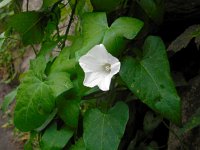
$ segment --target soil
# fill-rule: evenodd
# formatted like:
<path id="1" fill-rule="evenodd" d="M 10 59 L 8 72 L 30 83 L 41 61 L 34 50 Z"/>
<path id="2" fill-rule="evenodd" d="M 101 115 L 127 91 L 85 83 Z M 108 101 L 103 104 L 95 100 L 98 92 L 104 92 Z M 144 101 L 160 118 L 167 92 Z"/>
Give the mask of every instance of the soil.
<path id="1" fill-rule="evenodd" d="M 7 124 L 8 118 L 0 109 L 0 150 L 20 150 L 24 149 L 22 147 L 22 143 L 18 142 L 16 142 L 14 135 L 13 128 L 4 128 L 2 127 L 6 122 Z M 8 85 L 1 83 L 0 84 L 0 103 L 2 103 L 4 96 L 12 90 L 12 87 Z"/>

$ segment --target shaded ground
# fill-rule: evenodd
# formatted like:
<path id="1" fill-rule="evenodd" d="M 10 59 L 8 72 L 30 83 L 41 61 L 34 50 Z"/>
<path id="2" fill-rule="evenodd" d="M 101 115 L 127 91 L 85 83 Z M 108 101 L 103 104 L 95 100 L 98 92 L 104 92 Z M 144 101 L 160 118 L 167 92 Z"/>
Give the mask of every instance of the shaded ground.
<path id="1" fill-rule="evenodd" d="M 6 117 L 5 116 L 1 110 L 0 111 L 0 150 L 19 150 L 23 149 L 21 144 L 16 142 L 14 139 L 15 139 L 13 132 L 14 131 L 10 128 L 2 128 L 2 124 L 3 126 L 6 122 L 7 123 L 8 118 Z M 11 87 L 8 85 L 7 85 L 0 83 L 0 103 L 2 103 L 4 97 L 10 90 L 11 92 Z"/>

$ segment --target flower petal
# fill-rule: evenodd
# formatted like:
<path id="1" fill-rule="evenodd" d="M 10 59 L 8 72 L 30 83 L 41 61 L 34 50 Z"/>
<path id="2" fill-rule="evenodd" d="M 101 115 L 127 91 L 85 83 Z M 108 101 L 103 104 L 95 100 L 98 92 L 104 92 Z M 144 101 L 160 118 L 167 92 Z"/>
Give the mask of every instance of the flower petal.
<path id="1" fill-rule="evenodd" d="M 104 45 L 102 44 L 101 44 L 94 46 L 87 54 L 87 55 L 91 55 L 90 56 L 95 58 L 95 60 L 102 64 L 109 63 L 107 62 L 108 54 L 109 54 L 106 49 Z"/>
<path id="2" fill-rule="evenodd" d="M 120 70 L 121 63 L 119 62 L 116 63 L 111 65 L 111 70 L 110 74 L 114 75 L 118 73 Z"/>
<path id="3" fill-rule="evenodd" d="M 105 78 L 105 74 L 103 74 L 99 72 L 88 72 L 90 73 L 85 73 L 85 77 L 84 80 L 83 85 L 89 87 L 93 87 L 99 84 L 101 81 L 102 80 Z"/>
<path id="4" fill-rule="evenodd" d="M 112 56 L 109 52 L 107 58 L 109 64 L 111 64 L 111 65 L 119 62 L 119 61 L 116 57 Z"/>
<path id="5" fill-rule="evenodd" d="M 98 85 L 99 88 L 103 91 L 108 91 L 109 90 L 111 81 L 112 75 L 106 75 L 108 76 L 104 76 L 104 78 L 102 78 Z"/>
<path id="6" fill-rule="evenodd" d="M 87 55 L 82 56 L 79 60 L 79 63 L 82 68 L 84 71 L 85 72 L 93 72 L 102 71 L 102 67 L 100 66 L 102 66 L 98 61 L 97 62 L 95 58 L 90 56 L 86 54 Z"/>

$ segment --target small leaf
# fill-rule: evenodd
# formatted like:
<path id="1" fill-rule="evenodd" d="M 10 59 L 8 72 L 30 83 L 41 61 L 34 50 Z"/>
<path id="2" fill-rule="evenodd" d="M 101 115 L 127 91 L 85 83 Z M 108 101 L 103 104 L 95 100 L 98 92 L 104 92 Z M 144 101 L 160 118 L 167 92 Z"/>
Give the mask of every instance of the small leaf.
<path id="1" fill-rule="evenodd" d="M 69 150 L 86 150 L 84 142 L 82 138 L 81 138 L 74 144 L 76 145 L 71 146 Z"/>
<path id="2" fill-rule="evenodd" d="M 3 112 L 5 112 L 8 108 L 8 107 L 14 100 L 16 96 L 17 92 L 17 88 L 15 89 L 5 96 L 4 101 L 3 99 L 2 107 L 1 107 Z"/>
<path id="3" fill-rule="evenodd" d="M 181 120 L 181 108 L 180 99 L 177 93 L 172 79 L 170 75 L 169 63 L 166 52 L 165 47 L 162 41 L 159 37 L 149 36 L 145 41 L 143 48 L 143 56 L 140 60 L 133 58 L 126 58 L 122 63 L 120 75 L 128 87 L 140 100 L 146 104 L 155 111 L 160 113 L 163 116 L 175 123 L 180 124 Z"/>
<path id="4" fill-rule="evenodd" d="M 12 0 L 4 0 L 0 2 L 0 9 L 4 7 L 9 4 Z"/>
<path id="5" fill-rule="evenodd" d="M 128 39 L 132 39 L 136 36 L 143 26 L 143 22 L 137 19 L 129 17 L 120 17 L 112 23 L 111 27 L 107 30 L 104 36 L 103 43 L 109 51 L 111 54 L 115 55 L 119 54 L 120 47 L 122 47 L 119 45 L 124 45 L 119 42 L 122 41 L 122 43 L 126 43 L 122 40 L 125 38 Z"/>
<path id="6" fill-rule="evenodd" d="M 149 17 L 150 18 L 158 24 L 161 24 L 163 20 L 164 12 L 164 0 L 137 0 L 138 3 L 146 13 Z"/>
<path id="7" fill-rule="evenodd" d="M 190 41 L 194 38 L 196 38 L 195 41 L 197 45 L 198 47 L 198 45 L 200 42 L 199 43 L 200 33 L 200 25 L 194 25 L 189 27 L 180 35 L 169 45 L 168 50 L 173 50 L 175 53 L 179 51 L 184 48 L 186 48 Z"/>
<path id="8" fill-rule="evenodd" d="M 61 150 L 68 142 L 73 135 L 73 131 L 67 127 L 64 127 L 58 130 L 57 127 L 57 125 L 55 123 L 50 126 L 50 127 L 46 129 L 42 137 L 41 144 L 41 149 L 46 150 Z"/>
<path id="9" fill-rule="evenodd" d="M 59 99 L 58 106 L 58 111 L 59 109 L 58 113 L 61 118 L 65 123 L 67 125 L 71 127 L 72 128 L 77 128 L 78 124 L 79 115 L 80 111 L 80 105 L 79 107 L 80 100 L 76 100 L 62 99 L 60 101 Z"/>
<path id="10" fill-rule="evenodd" d="M 115 106 L 108 111 L 108 113 L 102 113 L 100 110 L 96 109 L 92 109 L 86 112 L 84 116 L 84 123 L 83 121 L 84 130 L 83 137 L 85 144 L 87 150 L 117 150 L 121 139 L 124 133 L 127 121 L 128 121 L 129 115 L 128 108 L 126 104 L 122 102 L 118 102 Z"/>
<path id="11" fill-rule="evenodd" d="M 152 131 L 156 128 L 157 128 L 157 126 L 161 123 L 162 119 L 160 116 L 154 116 L 154 114 L 153 113 L 149 111 L 149 112 L 146 113 L 144 118 L 143 127 L 145 133 L 148 133 Z"/>
<path id="12" fill-rule="evenodd" d="M 44 28 L 45 26 L 43 22 L 45 22 L 45 15 L 40 12 L 30 11 L 32 12 L 22 12 L 14 15 L 10 18 L 9 25 L 15 29 L 15 30 L 19 32 L 22 38 L 22 40 L 25 45 L 32 44 L 36 44 L 41 42 L 43 38 L 44 34 Z"/>
<path id="13" fill-rule="evenodd" d="M 183 134 L 200 125 L 200 108 L 194 113 L 196 114 L 193 114 L 190 118 L 183 126 L 184 127 L 180 129 L 180 134 Z"/>

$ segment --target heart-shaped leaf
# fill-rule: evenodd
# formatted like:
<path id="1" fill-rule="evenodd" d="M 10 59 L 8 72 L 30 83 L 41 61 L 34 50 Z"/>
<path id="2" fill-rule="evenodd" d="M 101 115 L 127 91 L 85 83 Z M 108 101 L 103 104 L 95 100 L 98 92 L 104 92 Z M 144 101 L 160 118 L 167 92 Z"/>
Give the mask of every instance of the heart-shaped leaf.
<path id="1" fill-rule="evenodd" d="M 59 130 L 58 131 L 57 126 L 56 124 L 52 124 L 49 128 L 46 129 L 42 137 L 41 144 L 41 149 L 48 150 L 61 150 L 67 143 L 72 136 L 73 134 L 73 130 L 69 129 L 68 127 L 64 127 Z"/>
<path id="2" fill-rule="evenodd" d="M 86 148 L 86 149 L 91 150 L 117 150 L 118 146 L 123 135 L 125 130 L 126 124 L 128 120 L 129 116 L 128 108 L 126 104 L 121 102 L 118 102 L 117 104 L 106 113 L 102 113 L 100 110 L 96 109 L 92 109 L 87 112 L 86 113 L 84 117 L 84 132 L 83 136 Z"/>
<path id="3" fill-rule="evenodd" d="M 143 56 L 140 60 L 130 57 L 125 59 L 122 63 L 120 74 L 123 80 L 131 91 L 141 100 L 151 108 L 155 111 L 158 112 L 167 118 L 175 123 L 180 124 L 181 118 L 181 108 L 180 99 L 177 93 L 172 79 L 171 79 L 168 59 L 167 58 L 165 47 L 162 41 L 159 37 L 149 36 L 146 40 L 143 47 Z"/>

